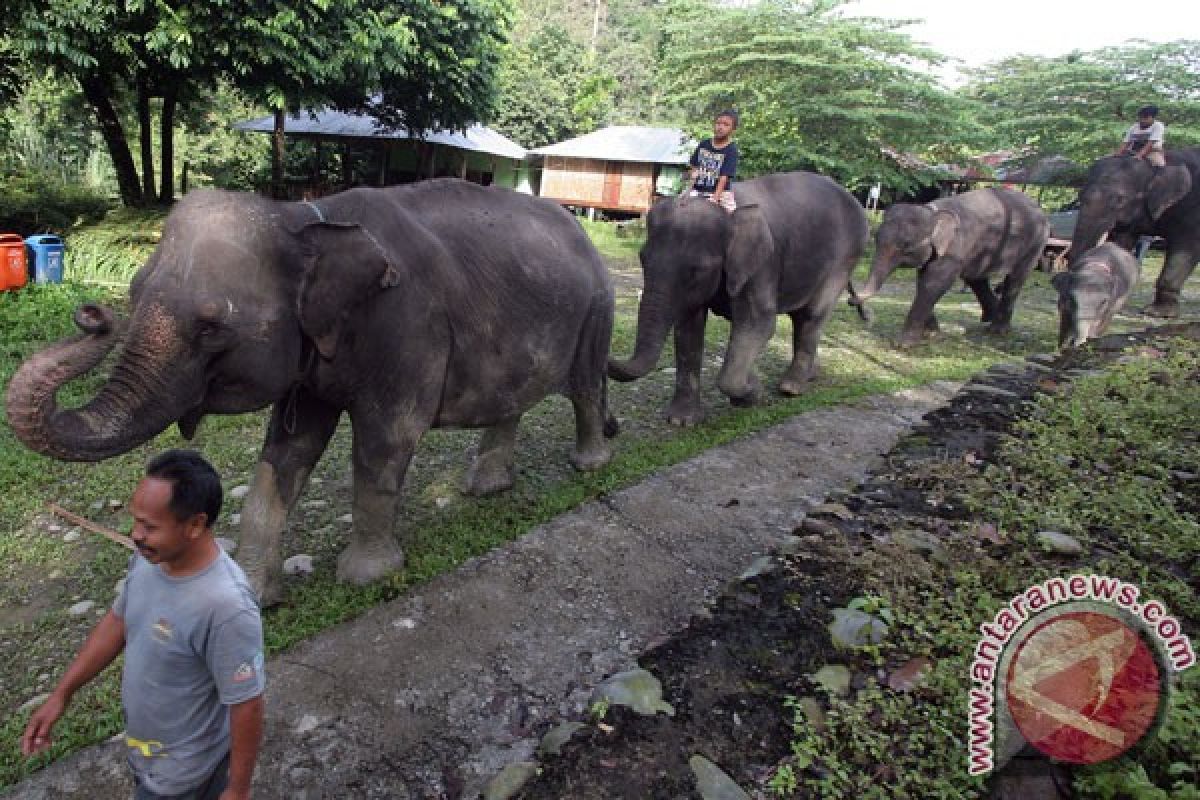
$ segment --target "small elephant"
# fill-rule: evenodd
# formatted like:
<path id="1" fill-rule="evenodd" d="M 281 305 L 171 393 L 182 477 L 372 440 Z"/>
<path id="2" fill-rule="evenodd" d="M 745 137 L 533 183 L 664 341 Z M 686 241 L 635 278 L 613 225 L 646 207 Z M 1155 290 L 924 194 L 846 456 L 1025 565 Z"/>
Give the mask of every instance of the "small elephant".
<path id="1" fill-rule="evenodd" d="M 777 315 L 787 313 L 793 321 L 793 360 L 779 387 L 784 394 L 799 395 L 818 372 L 817 350 L 820 334 L 865 247 L 869 231 L 864 211 L 851 194 L 826 177 L 799 172 L 770 175 L 735 184 L 738 208 L 733 214 L 702 198 L 681 197 L 662 200 L 649 212 L 647 239 L 640 253 L 645 285 L 639 307 L 635 351 L 631 359 L 609 361 L 609 377 L 623 381 L 637 380 L 655 367 L 669 330 L 675 329 L 675 392 L 665 415 L 671 424 L 692 425 L 704 418 L 698 391 L 708 311 L 731 320 L 731 336 L 717 385 L 736 405 L 752 404 L 761 390 L 752 366 L 774 333 Z"/>
<path id="2" fill-rule="evenodd" d="M 191 192 L 169 213 L 159 245 L 132 282 L 123 349 L 108 381 L 85 407 L 60 411 L 54 397 L 64 382 L 95 367 L 115 345 L 120 327 L 107 309 L 84 305 L 75 316 L 85 335 L 50 347 L 25 361 L 7 388 L 7 413 L 14 432 L 29 448 L 63 460 L 95 461 L 126 452 L 175 423 L 189 439 L 205 414 L 229 414 L 274 407 L 244 512 L 238 558 L 264 605 L 280 599 L 281 541 L 286 519 L 345 411 L 352 421 L 353 535 L 336 568 L 340 579 L 364 584 L 403 566 L 404 554 L 392 532 L 404 477 L 414 449 L 426 430 L 436 427 L 486 427 L 466 481 L 471 493 L 495 492 L 513 484 L 513 445 L 520 415 L 551 393 L 569 397 L 576 416 L 575 467 L 594 470 L 608 462 L 605 371 L 614 313 L 613 291 L 606 267 L 575 218 L 554 202 L 452 178 L 399 187 L 355 189 L 310 202 L 279 203 L 251 194 L 216 191 Z"/>
<path id="3" fill-rule="evenodd" d="M 1108 235 L 1110 240 L 1131 251 L 1140 235 L 1156 235 L 1166 239 L 1165 263 L 1157 281 L 1154 302 L 1143 312 L 1156 317 L 1173 318 L 1180 314 L 1179 300 L 1182 289 L 1200 259 L 1200 148 L 1165 151 L 1165 167 L 1157 168 L 1141 158 L 1121 156 L 1103 158 L 1093 163 L 1080 194 L 1080 211 L 1072 239 L 1070 260 L 1074 261 Z"/>
<path id="4" fill-rule="evenodd" d="M 917 291 L 898 341 L 903 345 L 917 343 L 927 331 L 937 330 L 938 324 L 932 310 L 939 299 L 961 278 L 973 291 L 982 309 L 982 318 L 994 333 L 1008 333 L 1017 296 L 1044 248 L 1048 233 L 1048 221 L 1039 206 L 1025 194 L 1007 189 L 986 188 L 968 192 L 922 205 L 901 203 L 889 207 L 876 234 L 876 251 L 868 280 L 851 303 L 864 303 L 879 291 L 889 275 L 900 265 L 918 267 Z M 998 299 L 988 279 L 1005 274 Z"/>
<path id="5" fill-rule="evenodd" d="M 1140 265 L 1131 252 L 1113 243 L 1105 243 L 1086 252 L 1074 261 L 1067 272 L 1056 273 L 1051 280 L 1058 292 L 1058 305 L 1060 320 L 1058 344 L 1061 349 L 1081 346 L 1087 339 L 1098 337 L 1105 332 L 1113 317 L 1124 305 L 1140 277 Z"/>

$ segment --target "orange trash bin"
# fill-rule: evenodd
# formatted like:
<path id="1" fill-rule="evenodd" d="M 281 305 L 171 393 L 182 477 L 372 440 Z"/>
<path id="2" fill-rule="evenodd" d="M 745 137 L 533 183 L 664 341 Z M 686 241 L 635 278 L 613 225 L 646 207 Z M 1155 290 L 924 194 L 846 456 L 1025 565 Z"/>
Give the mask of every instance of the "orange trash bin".
<path id="1" fill-rule="evenodd" d="M 23 238 L 16 234 L 0 234 L 0 290 L 15 289 L 20 288 L 26 284 L 28 279 L 25 242 Z"/>

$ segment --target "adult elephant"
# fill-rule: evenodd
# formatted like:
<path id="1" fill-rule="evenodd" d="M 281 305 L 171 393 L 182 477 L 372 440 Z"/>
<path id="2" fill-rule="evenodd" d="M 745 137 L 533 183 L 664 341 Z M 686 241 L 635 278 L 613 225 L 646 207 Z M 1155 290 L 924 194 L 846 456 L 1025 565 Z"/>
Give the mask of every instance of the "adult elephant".
<path id="1" fill-rule="evenodd" d="M 353 535 L 337 564 L 338 578 L 364 584 L 402 566 L 405 555 L 392 533 L 404 476 L 416 443 L 430 427 L 487 427 L 466 480 L 469 492 L 487 493 L 511 486 L 514 439 L 521 414 L 550 393 L 566 394 L 575 407 L 577 439 L 572 461 L 580 469 L 598 468 L 610 459 L 606 428 L 605 369 L 613 316 L 613 293 L 605 265 L 574 218 L 552 202 L 449 178 L 403 187 L 352 190 L 312 202 L 278 203 L 253 195 L 208 190 L 187 195 L 166 219 L 161 243 L 131 283 L 129 323 L 121 327 L 107 309 L 83 305 L 75 316 L 84 333 L 30 357 L 13 378 L 7 392 L 8 421 L 21 441 L 40 453 L 64 460 L 95 461 L 128 451 L 175 423 L 189 439 L 205 414 L 231 414 L 273 406 L 266 438 L 243 512 L 238 558 L 265 604 L 280 596 L 280 541 L 287 517 L 345 411 L 353 423 Z M 119 327 L 126 328 L 123 347 L 109 380 L 89 403 L 76 410 L 58 410 L 55 397 L 61 384 L 93 368 L 115 344 Z"/>
<path id="2" fill-rule="evenodd" d="M 876 234 L 876 251 L 867 283 L 851 302 L 862 304 L 878 292 L 890 274 L 900 265 L 918 267 L 917 291 L 898 340 L 905 345 L 918 342 L 926 331 L 937 330 L 938 324 L 933 311 L 936 302 L 961 278 L 973 291 L 982 309 L 982 321 L 990 324 L 992 333 L 1008 333 L 1017 296 L 1044 248 L 1048 233 L 1048 221 L 1037 203 L 1021 192 L 987 187 L 922 205 L 901 203 L 889 207 Z M 999 275 L 1006 275 L 998 299 L 990 283 Z"/>
<path id="3" fill-rule="evenodd" d="M 1080 194 L 1080 212 L 1072 239 L 1069 258 L 1072 262 L 1100 242 L 1105 234 L 1122 247 L 1132 250 L 1138 235 L 1153 235 L 1165 238 L 1167 247 L 1165 265 L 1157 281 L 1154 302 L 1143 311 L 1154 316 L 1170 318 L 1179 316 L 1179 299 L 1184 284 L 1200 259 L 1200 148 L 1166 151 L 1164 168 L 1156 168 L 1143 159 L 1127 156 L 1102 158 L 1093 164 Z"/>
<path id="4" fill-rule="evenodd" d="M 752 365 L 774 333 L 777 314 L 787 313 L 793 321 L 793 360 L 779 387 L 784 394 L 797 395 L 818 372 L 817 350 L 820 334 L 865 247 L 869 227 L 862 207 L 846 190 L 827 178 L 806 172 L 770 175 L 736 184 L 737 210 L 731 214 L 703 198 L 669 198 L 655 205 L 648 215 L 647 240 L 640 253 L 645 285 L 639 307 L 635 352 L 630 360 L 609 360 L 609 376 L 622 382 L 640 378 L 656 365 L 669 330 L 675 329 L 675 392 L 665 415 L 672 424 L 691 425 L 703 418 L 699 387 L 707 315 L 710 310 L 732 321 L 730 338 L 718 381 L 719 388 L 736 404 L 752 404 L 761 389 Z"/>

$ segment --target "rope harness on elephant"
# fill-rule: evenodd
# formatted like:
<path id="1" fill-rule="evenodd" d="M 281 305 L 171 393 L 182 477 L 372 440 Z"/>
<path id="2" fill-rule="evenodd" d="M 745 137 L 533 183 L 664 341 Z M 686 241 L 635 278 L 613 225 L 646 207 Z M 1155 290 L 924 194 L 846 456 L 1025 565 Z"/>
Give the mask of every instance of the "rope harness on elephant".
<path id="1" fill-rule="evenodd" d="M 307 336 L 302 336 L 301 367 L 289 390 L 283 413 L 283 428 L 290 435 L 295 433 L 297 397 L 299 390 L 307 377 L 311 374 L 316 361 L 317 349 Z"/>

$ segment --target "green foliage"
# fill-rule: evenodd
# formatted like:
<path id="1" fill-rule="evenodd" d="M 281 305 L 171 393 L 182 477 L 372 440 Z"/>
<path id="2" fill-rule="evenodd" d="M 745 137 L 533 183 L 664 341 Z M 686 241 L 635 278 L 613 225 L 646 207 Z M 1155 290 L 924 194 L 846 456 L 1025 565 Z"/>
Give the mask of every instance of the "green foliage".
<path id="1" fill-rule="evenodd" d="M 872 18 L 843 18 L 833 13 L 843 2 L 794 3 L 776 0 L 736 8 L 702 0 L 673 0 L 667 11 L 661 71 L 668 93 L 688 109 L 696 135 L 706 134 L 712 117 L 723 108 L 736 107 L 742 114 L 737 134 L 743 155 L 742 170 L 746 176 L 797 169 L 817 170 L 854 189 L 879 180 L 889 185 L 911 189 L 929 178 L 900 165 L 888 152 L 921 154 L 946 139 L 949 129 L 957 139 L 971 134 L 971 125 L 956 114 L 960 103 L 917 66 L 938 64 L 941 57 L 896 31 L 901 22 Z"/>
<path id="2" fill-rule="evenodd" d="M 565 139 L 586 131 L 575 109 L 582 98 L 584 82 L 588 80 L 586 49 L 572 39 L 565 29 L 548 25 L 537 30 L 526 40 L 512 45 L 501 69 L 497 84 L 498 103 L 490 124 L 499 131 L 526 147 L 538 147 Z"/>
<path id="3" fill-rule="evenodd" d="M 1141 105 L 1156 104 L 1161 108 L 1160 118 L 1167 126 L 1167 147 L 1197 146 L 1200 139 L 1200 40 L 1182 40 L 1166 44 L 1136 44 L 1077 53 L 1055 58 L 1024 56 L 1009 58 L 973 71 L 969 84 L 962 91 L 963 96 L 980 104 L 974 115 L 989 121 L 999 139 L 1009 147 L 1039 155 L 1063 154 L 1083 165 L 1116 150 Z"/>
<path id="4" fill-rule="evenodd" d="M 137 271 L 145 263 L 160 240 L 162 224 L 166 215 L 163 211 L 118 209 L 96 224 L 81 226 L 71 231 L 66 238 L 64 271 L 71 281 L 117 287 L 127 286 Z"/>
<path id="5" fill-rule="evenodd" d="M 31 171 L 0 175 L 0 233 L 18 233 L 26 237 L 35 233 L 52 232 L 62 234 L 77 223 L 101 218 L 111 205 L 111 200 L 93 189 L 74 183 L 66 183 L 55 173 Z"/>
<path id="6" fill-rule="evenodd" d="M 124 202 L 137 205 L 145 201 L 120 121 L 120 100 L 134 96 L 143 103 L 156 96 L 166 103 L 195 101 L 224 78 L 254 100 L 275 108 L 333 105 L 345 109 L 369 110 L 387 124 L 404 124 L 416 130 L 464 127 L 486 113 L 509 14 L 507 0 L 412 0 L 397 3 L 380 0 L 329 0 L 319 3 L 220 1 L 198 0 L 170 5 L 141 2 L 54 0 L 45 3 L 17 0 L 7 16 L 12 24 L 7 36 L 14 51 L 34 67 L 49 68 L 78 79 L 99 117 L 111 106 L 118 109 L 106 138 Z M 142 141 L 149 142 L 148 117 L 140 120 Z"/>

